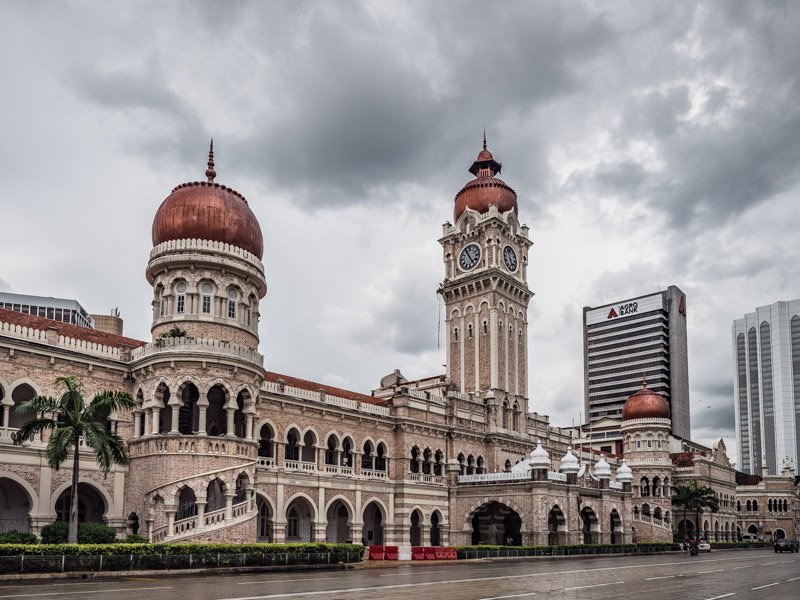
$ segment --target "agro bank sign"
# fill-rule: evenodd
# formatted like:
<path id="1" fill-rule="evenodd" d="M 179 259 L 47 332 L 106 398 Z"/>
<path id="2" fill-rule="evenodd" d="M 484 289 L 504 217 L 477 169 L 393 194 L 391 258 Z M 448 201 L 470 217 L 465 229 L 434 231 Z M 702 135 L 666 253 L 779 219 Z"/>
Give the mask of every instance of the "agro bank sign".
<path id="1" fill-rule="evenodd" d="M 660 294 L 629 300 L 621 303 L 607 306 L 591 310 L 586 313 L 586 325 L 591 325 L 604 322 L 609 322 L 619 318 L 637 315 L 651 311 L 663 309 L 663 296 Z"/>

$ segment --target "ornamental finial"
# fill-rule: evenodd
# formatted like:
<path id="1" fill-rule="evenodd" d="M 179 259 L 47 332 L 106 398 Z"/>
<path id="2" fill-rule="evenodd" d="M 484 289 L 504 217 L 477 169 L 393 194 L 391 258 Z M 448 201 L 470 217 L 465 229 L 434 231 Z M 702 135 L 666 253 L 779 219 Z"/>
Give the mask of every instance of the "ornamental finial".
<path id="1" fill-rule="evenodd" d="M 483 150 L 487 150 L 486 131 L 484 126 L 483 137 Z"/>
<path id="2" fill-rule="evenodd" d="M 208 183 L 213 183 L 216 173 L 214 169 L 213 143 L 213 137 L 210 143 L 209 155 L 208 164 L 207 162 L 208 168 L 205 173 L 208 178 Z"/>

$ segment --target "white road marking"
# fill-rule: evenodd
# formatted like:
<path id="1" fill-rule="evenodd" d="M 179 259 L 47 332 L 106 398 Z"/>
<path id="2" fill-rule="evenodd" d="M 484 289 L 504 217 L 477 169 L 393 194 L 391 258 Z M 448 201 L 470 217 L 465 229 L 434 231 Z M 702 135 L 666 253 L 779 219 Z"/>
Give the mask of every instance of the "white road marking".
<path id="1" fill-rule="evenodd" d="M 669 578 L 681 577 L 684 575 L 671 575 L 669 576 L 663 576 L 646 578 L 645 581 L 654 580 L 664 579 Z"/>
<path id="2" fill-rule="evenodd" d="M 717 569 L 715 570 L 702 571 L 696 573 L 698 574 L 703 574 L 707 573 L 720 572 L 725 570 L 723 569 Z"/>
<path id="3" fill-rule="evenodd" d="M 531 596 L 535 595 L 535 593 L 522 593 L 524 594 L 519 594 L 502 596 L 479 599 L 482 600 L 499 600 L 509 598 L 514 598 L 518 597 Z"/>
<path id="4" fill-rule="evenodd" d="M 752 567 L 754 565 L 745 565 L 747 566 L 743 566 L 735 567 L 733 570 L 748 568 Z"/>
<path id="5" fill-rule="evenodd" d="M 283 579 L 267 580 L 259 581 L 237 582 L 238 585 L 244 585 L 268 583 L 273 584 L 277 583 L 290 582 L 307 581 L 324 580 L 339 579 L 335 577 L 322 577 L 320 578 L 313 578 L 291 579 Z"/>
<path id="6" fill-rule="evenodd" d="M 718 600 L 722 598 L 728 597 L 736 594 L 734 593 L 729 593 L 722 595 L 706 599 L 707 600 Z"/>
<path id="7" fill-rule="evenodd" d="M 106 593 L 125 592 L 129 591 L 136 592 L 145 590 L 168 589 L 173 589 L 172 586 L 162 586 L 158 587 L 148 587 L 128 588 L 118 589 L 96 590 L 85 590 L 70 592 L 57 591 L 52 592 L 42 593 L 24 594 L 6 595 L 0 596 L 0 598 L 18 598 L 59 595 L 76 594 L 89 594 Z"/>
<path id="8" fill-rule="evenodd" d="M 295 592 L 252 596 L 227 598 L 222 600 L 268 600 L 274 598 L 285 598 L 301 596 L 311 596 L 357 592 L 419 587 L 424 587 L 462 583 L 483 582 L 494 580 L 500 580 L 539 577 L 545 575 L 556 575 L 646 568 L 650 569 L 656 567 L 680 565 L 686 565 L 685 559 L 680 561 L 650 564 L 603 567 L 592 569 L 580 569 L 561 571 L 541 572 L 524 574 L 486 577 L 478 575 L 474 577 L 462 579 L 402 584 L 381 585 L 356 588 L 334 589 L 309 592 Z M 703 562 L 725 562 L 746 559 L 744 557 L 737 558 L 709 559 Z"/>
<path id="9" fill-rule="evenodd" d="M 751 590 L 755 590 L 762 589 L 768 587 L 779 585 L 778 581 L 774 583 L 768 584 L 765 585 L 752 588 L 751 589 Z"/>
<path id="10" fill-rule="evenodd" d="M 762 566 L 764 566 L 776 564 L 777 561 L 773 561 L 775 562 L 763 563 L 762 562 Z"/>
<path id="11" fill-rule="evenodd" d="M 787 582 L 789 582 L 794 581 L 800 579 L 800 577 L 794 577 L 796 578 L 788 579 Z"/>
<path id="12" fill-rule="evenodd" d="M 430 573 L 438 573 L 449 572 L 445 570 L 427 571 L 422 571 L 414 572 L 414 576 L 422 575 Z M 378 575 L 378 577 L 387 577 L 408 576 L 410 572 L 405 572 L 401 573 Z"/>
<path id="13" fill-rule="evenodd" d="M 591 585 L 571 587 L 569 588 L 564 588 L 563 591 L 569 591 L 579 589 L 584 589 L 589 588 L 606 586 L 619 584 L 623 584 L 623 581 L 616 582 L 612 582 L 608 583 Z"/>

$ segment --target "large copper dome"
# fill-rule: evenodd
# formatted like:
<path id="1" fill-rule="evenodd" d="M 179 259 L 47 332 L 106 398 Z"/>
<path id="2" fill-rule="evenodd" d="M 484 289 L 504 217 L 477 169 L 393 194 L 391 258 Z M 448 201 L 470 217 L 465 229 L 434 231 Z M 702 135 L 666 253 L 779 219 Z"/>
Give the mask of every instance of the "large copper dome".
<path id="1" fill-rule="evenodd" d="M 657 418 L 670 419 L 670 408 L 668 403 L 663 396 L 646 388 L 646 381 L 644 381 L 642 390 L 638 391 L 629 397 L 624 406 L 622 412 L 622 420 L 625 421 L 634 419 L 651 418 Z"/>
<path id="2" fill-rule="evenodd" d="M 495 175 L 501 172 L 502 164 L 496 161 L 486 147 L 485 133 L 483 149 L 469 170 L 477 177 L 465 185 L 458 193 L 455 198 L 454 221 L 457 221 L 467 208 L 483 213 L 487 212 L 492 204 L 496 205 L 501 213 L 512 210 L 518 215 L 517 194 L 513 189 Z"/>
<path id="3" fill-rule="evenodd" d="M 261 229 L 255 216 L 243 196 L 234 190 L 213 181 L 215 175 L 212 149 L 209 155 L 208 181 L 185 183 L 176 187 L 160 206 L 153 221 L 152 238 L 154 245 L 167 241 L 183 239 L 209 240 L 227 243 L 233 246 L 246 250 L 261 259 L 263 255 L 263 241 Z"/>

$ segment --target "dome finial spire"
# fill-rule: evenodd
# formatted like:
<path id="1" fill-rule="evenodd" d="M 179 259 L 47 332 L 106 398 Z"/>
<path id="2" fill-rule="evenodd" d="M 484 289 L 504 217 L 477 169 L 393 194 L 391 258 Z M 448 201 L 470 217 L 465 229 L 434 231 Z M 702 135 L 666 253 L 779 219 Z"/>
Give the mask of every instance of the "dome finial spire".
<path id="1" fill-rule="evenodd" d="M 484 126 L 483 135 L 483 150 L 487 150 L 486 131 Z"/>
<path id="2" fill-rule="evenodd" d="M 211 138 L 209 153 L 208 164 L 207 162 L 208 168 L 205 173 L 208 178 L 208 183 L 213 183 L 216 173 L 214 169 L 213 143 L 213 138 Z"/>
<path id="3" fill-rule="evenodd" d="M 646 373 L 647 372 L 643 371 L 643 389 L 647 389 Z"/>

